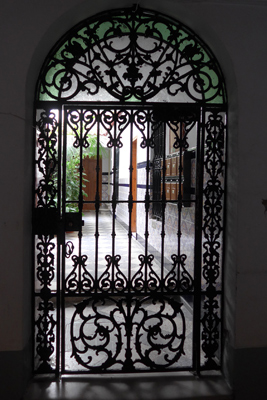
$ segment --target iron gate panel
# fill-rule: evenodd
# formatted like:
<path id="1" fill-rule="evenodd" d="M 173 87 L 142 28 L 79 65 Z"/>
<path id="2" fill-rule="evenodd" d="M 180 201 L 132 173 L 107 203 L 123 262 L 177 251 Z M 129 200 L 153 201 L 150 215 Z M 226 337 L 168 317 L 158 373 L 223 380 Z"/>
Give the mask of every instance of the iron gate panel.
<path id="1" fill-rule="evenodd" d="M 210 106 L 202 109 L 180 105 L 180 112 L 170 112 L 164 116 L 151 106 L 125 105 L 96 105 L 68 104 L 59 109 L 48 107 L 37 112 L 36 189 L 35 219 L 36 249 L 35 293 L 36 301 L 36 350 L 35 365 L 38 372 L 86 373 L 215 369 L 220 367 L 221 313 L 221 278 L 224 190 L 223 185 L 224 161 L 225 114 L 220 107 Z M 83 159 L 92 145 L 92 131 L 97 144 L 95 156 L 96 187 L 94 200 L 87 200 L 82 188 L 87 177 L 83 173 Z M 99 185 L 100 163 L 103 139 L 111 160 L 110 187 L 113 191 L 110 198 L 102 200 Z M 173 183 L 167 175 L 168 146 L 173 146 L 176 158 L 175 199 L 167 197 L 167 185 Z M 190 159 L 192 167 L 189 201 L 183 192 L 184 178 L 184 155 L 192 145 L 192 136 L 195 144 L 194 158 Z M 139 151 L 142 156 L 138 171 L 137 196 L 133 196 L 133 177 L 132 143 L 136 135 L 139 142 Z M 131 216 L 136 203 L 141 231 L 133 237 Z M 160 190 L 153 192 L 155 168 L 161 172 Z M 43 215 L 56 214 L 56 224 L 46 224 Z M 103 202 L 111 221 L 102 227 Z M 185 240 L 188 234 L 186 225 L 189 218 L 194 219 L 190 226 L 193 242 Z M 70 194 L 67 188 L 69 179 L 75 179 L 76 192 Z M 92 202 L 96 210 L 85 214 L 82 206 Z M 169 233 L 170 225 L 176 230 L 174 243 Z M 76 163 L 71 175 L 68 169 L 74 158 Z M 119 175 L 119 170 L 127 170 L 128 178 Z M 123 238 L 127 240 L 127 247 L 119 245 Z M 117 162 L 128 162 L 122 169 Z M 159 128 L 162 133 L 161 143 L 158 139 Z M 137 241 L 141 252 L 134 249 Z M 161 212 L 154 216 L 154 208 Z"/>

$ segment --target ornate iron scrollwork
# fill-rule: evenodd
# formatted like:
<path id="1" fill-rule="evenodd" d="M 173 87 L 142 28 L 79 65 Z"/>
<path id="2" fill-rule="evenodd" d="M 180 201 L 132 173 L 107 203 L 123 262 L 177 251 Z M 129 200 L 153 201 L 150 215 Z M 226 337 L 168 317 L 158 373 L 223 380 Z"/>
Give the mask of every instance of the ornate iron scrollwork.
<path id="1" fill-rule="evenodd" d="M 36 209 L 33 215 L 33 228 L 36 235 L 36 262 L 35 277 L 37 284 L 40 288 L 37 294 L 39 299 L 37 309 L 37 314 L 35 323 L 36 335 L 36 349 L 38 372 L 45 373 L 53 371 L 52 363 L 52 359 L 55 355 L 56 328 L 55 311 L 55 295 L 52 290 L 52 285 L 55 279 L 55 258 L 56 246 L 54 236 L 58 231 L 57 195 L 58 191 L 57 182 L 58 156 L 58 131 L 59 127 L 57 115 L 55 110 L 42 110 L 37 121 L 37 142 L 36 163 L 37 177 L 36 181 L 35 198 Z"/>
<path id="2" fill-rule="evenodd" d="M 122 272 L 119 267 L 119 262 L 121 259 L 121 255 L 110 256 L 112 255 L 106 255 L 107 267 L 103 274 L 100 276 L 98 286 L 99 284 L 99 289 L 103 292 L 111 292 L 116 293 L 125 291 L 128 285 L 127 278 Z"/>
<path id="3" fill-rule="evenodd" d="M 145 110 L 139 110 L 134 113 L 134 123 L 136 127 L 139 131 L 141 133 L 142 139 L 140 146 L 143 149 L 147 147 L 148 146 L 153 147 L 153 142 L 152 135 L 150 139 L 147 134 L 147 123 L 150 122 L 151 118 L 151 114 L 149 111 Z"/>
<path id="4" fill-rule="evenodd" d="M 225 163 L 224 158 L 224 140 L 226 127 L 223 121 L 224 114 L 217 111 L 213 111 L 208 114 L 206 126 L 207 137 L 206 140 L 206 159 L 204 164 L 207 175 L 207 181 L 203 191 L 204 199 L 203 234 L 204 234 L 203 247 L 203 275 L 206 285 L 206 295 L 203 306 L 204 314 L 201 321 L 203 326 L 202 335 L 202 348 L 205 354 L 205 367 L 213 368 L 217 365 L 216 360 L 216 353 L 219 348 L 220 329 L 221 321 L 217 285 L 220 272 L 221 259 L 222 233 L 223 228 L 222 221 L 223 199 L 224 191 L 221 182 L 223 176 Z"/>
<path id="5" fill-rule="evenodd" d="M 192 277 L 185 267 L 185 261 L 187 257 L 185 254 L 178 256 L 174 254 L 171 257 L 173 262 L 171 271 L 169 271 L 164 280 L 164 287 L 168 292 L 173 291 L 181 293 L 186 292 L 184 293 L 192 292 L 194 288 L 194 281 Z"/>
<path id="6" fill-rule="evenodd" d="M 57 161 L 57 146 L 58 124 L 56 116 L 54 112 L 47 112 L 43 111 L 40 118 L 37 122 L 37 128 L 39 131 L 37 138 L 37 148 L 38 156 L 36 162 L 39 178 L 36 189 L 37 201 L 37 207 L 55 208 L 56 204 L 57 186 L 55 181 L 56 177 Z"/>
<path id="7" fill-rule="evenodd" d="M 182 304 L 173 298 L 159 296 L 151 300 L 147 298 L 137 303 L 135 311 L 136 315 L 141 312 L 142 317 L 137 317 L 137 321 L 133 320 L 137 327 L 135 335 L 136 341 L 136 350 L 141 360 L 137 360 L 136 364 L 141 363 L 150 367 L 152 371 L 162 367 L 167 368 L 171 366 L 179 360 L 184 353 L 184 349 L 185 333 L 186 329 L 185 318 L 182 309 Z M 152 311 L 147 311 L 146 307 L 150 303 L 153 307 Z"/>
<path id="8" fill-rule="evenodd" d="M 54 369 L 51 366 L 51 356 L 53 355 L 55 348 L 54 344 L 55 342 L 55 330 L 56 322 L 54 318 L 55 311 L 54 302 L 51 300 L 53 296 L 51 289 L 51 285 L 54 279 L 55 271 L 54 263 L 55 259 L 54 254 L 55 244 L 53 241 L 53 236 L 49 235 L 39 235 L 36 247 L 39 252 L 37 255 L 37 259 L 36 278 L 41 287 L 40 294 L 39 293 L 40 298 L 37 309 L 38 313 L 38 316 L 35 322 L 36 332 L 36 340 L 37 344 L 36 348 L 36 352 L 38 356 L 38 372 L 50 372 Z"/>
<path id="9" fill-rule="evenodd" d="M 35 323 L 37 331 L 36 336 L 36 343 L 37 341 L 36 351 L 39 358 L 40 366 L 39 364 L 38 371 L 40 373 L 48 373 L 53 371 L 51 364 L 51 357 L 55 350 L 55 330 L 56 322 L 54 316 L 55 308 L 53 302 L 47 300 L 40 301 L 37 310 L 39 312 L 38 317 Z"/>
<path id="10" fill-rule="evenodd" d="M 91 293 L 94 288 L 94 278 L 89 272 L 86 267 L 86 262 L 88 258 L 87 255 L 80 255 L 82 256 L 73 255 L 72 258 L 73 264 L 73 268 L 70 274 L 67 276 L 65 284 L 66 290 L 69 293 Z"/>
<path id="11" fill-rule="evenodd" d="M 170 367 L 176 363 L 184 353 L 185 329 L 185 318 L 182 309 L 182 304 L 174 299 L 161 296 L 140 298 L 134 297 L 128 299 L 95 296 L 77 304 L 71 322 L 71 333 L 72 355 L 81 367 L 93 372 L 102 372 L 115 370 L 127 372 L 133 372 L 145 368 L 154 371 Z M 127 339 L 131 337 L 131 344 Z"/>
<path id="12" fill-rule="evenodd" d="M 87 19 L 77 26 L 70 39 L 63 39 L 43 67 L 42 78 L 38 94 L 40 99 L 44 97 L 57 100 L 62 99 L 68 100 L 96 96 L 102 89 L 113 98 L 121 101 L 134 100 L 145 101 L 155 98 L 161 92 L 173 99 L 179 94 L 185 96 L 186 101 L 224 102 L 224 95 L 220 70 L 210 51 L 204 48 L 200 40 L 188 28 L 167 17 L 139 8 L 138 10 L 126 9 L 121 12 L 115 11 L 100 15 L 93 21 Z"/>
<path id="13" fill-rule="evenodd" d="M 85 148 L 89 148 L 88 135 L 91 130 L 95 125 L 97 121 L 96 115 L 94 111 L 90 110 L 73 110 L 68 110 L 67 119 L 68 117 L 68 125 L 71 129 L 75 136 L 75 140 L 72 147 L 78 148 L 81 146 Z"/>
<path id="14" fill-rule="evenodd" d="M 132 287 L 134 291 L 139 292 L 144 292 L 149 291 L 153 292 L 158 290 L 161 286 L 161 282 L 160 278 L 154 270 L 153 265 L 154 255 L 150 254 L 146 256 L 141 254 L 138 258 L 140 262 L 140 267 L 138 271 L 134 275 L 132 279 Z"/>
<path id="15" fill-rule="evenodd" d="M 39 241 L 36 246 L 36 247 L 39 252 L 37 255 L 37 278 L 41 285 L 46 291 L 49 287 L 54 278 L 54 272 L 55 270 L 54 265 L 54 261 L 55 255 L 54 257 L 53 251 L 56 247 L 54 242 L 52 241 L 53 237 L 49 236 L 41 235 L 43 236 L 39 236 Z"/>

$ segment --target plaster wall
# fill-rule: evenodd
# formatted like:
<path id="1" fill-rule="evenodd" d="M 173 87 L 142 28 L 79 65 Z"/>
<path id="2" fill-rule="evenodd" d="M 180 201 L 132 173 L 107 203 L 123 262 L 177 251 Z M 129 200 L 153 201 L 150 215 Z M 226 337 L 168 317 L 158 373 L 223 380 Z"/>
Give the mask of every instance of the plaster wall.
<path id="1" fill-rule="evenodd" d="M 153 9 L 176 18 L 193 29 L 213 50 L 225 75 L 229 98 L 229 140 L 226 251 L 225 284 L 226 360 L 231 359 L 231 349 L 267 348 L 267 262 L 267 219 L 261 201 L 267 197 L 267 160 L 266 153 L 267 143 L 266 126 L 267 82 L 266 77 L 267 55 L 266 41 L 267 19 L 267 1 L 219 0 L 208 1 L 196 0 L 139 0 L 140 6 Z M 0 27 L 0 133 L 1 137 L 0 156 L 0 178 L 1 185 L 0 208 L 0 292 L 1 296 L 0 309 L 0 352 L 20 352 L 27 347 L 31 336 L 30 318 L 31 264 L 31 201 L 32 179 L 32 113 L 34 89 L 43 60 L 59 37 L 82 19 L 108 9 L 132 5 L 132 0 L 99 0 L 95 2 L 79 0 L 47 0 L 42 2 L 33 0 L 10 0 L 1 4 Z"/>

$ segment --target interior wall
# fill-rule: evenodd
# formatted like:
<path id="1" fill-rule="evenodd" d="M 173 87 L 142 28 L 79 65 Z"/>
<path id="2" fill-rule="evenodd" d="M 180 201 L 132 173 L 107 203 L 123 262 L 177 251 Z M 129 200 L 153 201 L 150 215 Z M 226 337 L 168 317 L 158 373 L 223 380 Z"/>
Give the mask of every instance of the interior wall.
<path id="1" fill-rule="evenodd" d="M 226 251 L 225 266 L 225 335 L 226 351 L 224 372 L 234 385 L 237 399 L 262 398 L 254 396 L 257 390 L 264 394 L 266 385 L 263 373 L 266 369 L 267 341 L 267 270 L 266 259 L 267 253 L 266 238 L 267 222 L 262 200 L 267 198 L 267 158 L 265 154 L 267 145 L 265 108 L 267 92 L 266 67 L 267 60 L 266 43 L 267 17 L 267 1 L 239 0 L 186 0 L 139 0 L 140 6 L 168 14 L 192 28 L 214 51 L 225 75 L 229 98 L 229 138 Z M 0 306 L 0 375 L 1 399 L 18 399 L 30 372 L 29 352 L 31 337 L 31 217 L 32 166 L 32 116 L 34 89 L 43 60 L 59 37 L 80 20 L 106 9 L 132 5 L 132 0 L 99 0 L 95 2 L 79 0 L 48 0 L 41 2 L 34 0 L 11 0 L 1 4 L 0 45 L 1 56 L 0 71 L 0 132 L 1 136 L 0 157 L 1 196 L 0 201 L 0 257 L 1 261 L 0 278 L 1 301 Z M 12 380 L 12 376 L 18 376 L 17 384 Z M 27 373 L 22 378 L 21 370 Z M 246 378 L 250 369 L 250 379 Z M 249 368 L 253 361 L 253 369 Z"/>

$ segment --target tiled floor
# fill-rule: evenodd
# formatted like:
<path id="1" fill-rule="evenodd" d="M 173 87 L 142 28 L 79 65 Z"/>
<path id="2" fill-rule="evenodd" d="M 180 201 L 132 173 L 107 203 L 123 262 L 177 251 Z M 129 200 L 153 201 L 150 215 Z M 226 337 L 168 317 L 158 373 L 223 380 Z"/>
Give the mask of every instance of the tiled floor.
<path id="1" fill-rule="evenodd" d="M 98 277 L 106 270 L 107 264 L 106 255 L 113 255 L 112 230 L 112 219 L 110 213 L 107 211 L 102 211 L 99 216 L 98 225 L 98 230 L 99 234 L 98 241 L 97 252 Z M 81 242 L 81 254 L 85 254 L 88 258 L 86 262 L 87 263 L 87 267 L 91 272 L 95 271 L 96 249 L 96 240 L 95 236 L 96 226 L 95 212 L 85 212 L 83 216 L 84 223 L 83 230 L 83 236 Z M 116 218 L 115 223 L 115 228 L 116 234 L 114 242 L 114 255 L 120 255 L 119 267 L 122 273 L 126 276 L 128 276 L 129 255 L 129 241 L 128 232 Z M 131 239 L 131 255 L 130 259 L 131 263 L 130 268 L 132 277 L 139 268 L 140 262 L 138 258 L 139 254 L 144 254 L 144 248 L 133 236 Z M 78 254 L 78 249 L 79 247 L 77 233 L 73 232 L 66 235 L 66 241 L 71 241 L 74 245 L 74 249 L 73 254 Z M 153 268 L 156 273 L 160 274 L 160 265 L 154 257 L 153 264 Z M 66 267 L 66 276 L 71 272 L 72 266 L 71 258 L 69 258 Z"/>

